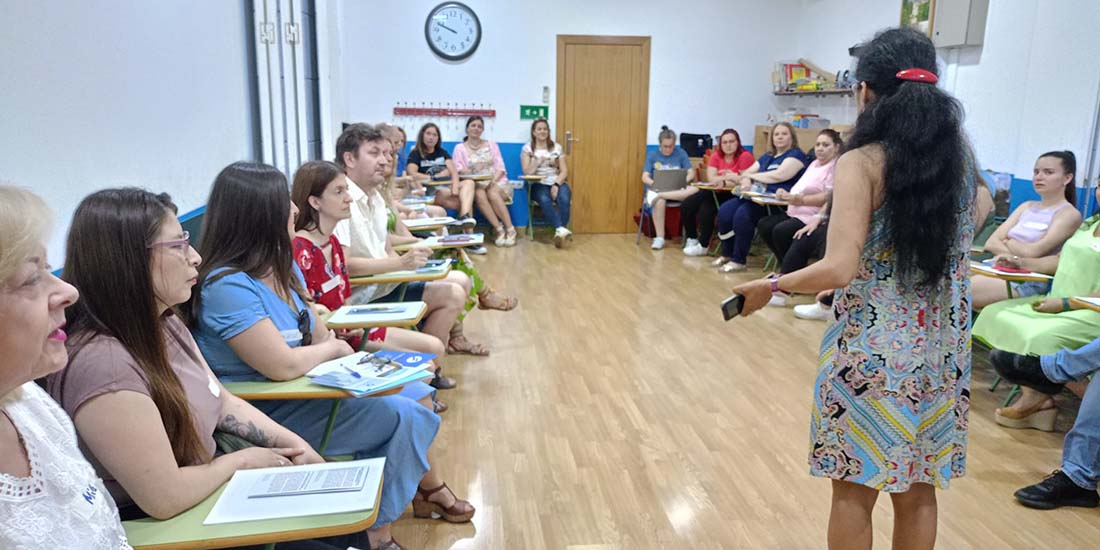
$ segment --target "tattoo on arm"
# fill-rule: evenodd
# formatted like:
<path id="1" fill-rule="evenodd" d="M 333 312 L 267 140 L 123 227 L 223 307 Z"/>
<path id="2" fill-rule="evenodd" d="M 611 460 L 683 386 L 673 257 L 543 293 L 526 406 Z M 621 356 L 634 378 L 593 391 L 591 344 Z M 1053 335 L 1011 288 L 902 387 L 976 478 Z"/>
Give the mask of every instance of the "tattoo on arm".
<path id="1" fill-rule="evenodd" d="M 244 423 L 231 414 L 222 418 L 217 427 L 221 430 L 241 437 L 246 440 L 259 446 L 268 447 L 275 447 L 275 438 L 268 435 L 251 421 Z"/>

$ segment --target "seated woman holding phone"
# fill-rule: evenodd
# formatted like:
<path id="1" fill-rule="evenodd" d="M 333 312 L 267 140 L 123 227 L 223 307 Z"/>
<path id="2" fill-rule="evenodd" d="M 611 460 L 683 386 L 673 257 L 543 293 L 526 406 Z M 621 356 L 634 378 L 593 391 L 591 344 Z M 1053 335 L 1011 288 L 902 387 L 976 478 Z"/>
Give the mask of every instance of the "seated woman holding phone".
<path id="1" fill-rule="evenodd" d="M 555 228 L 554 241 L 556 247 L 561 248 L 572 239 L 573 232 L 568 228 L 571 210 L 571 189 L 567 180 L 568 174 L 567 161 L 560 144 L 556 143 L 551 139 L 548 121 L 542 117 L 533 122 L 531 128 L 530 143 L 525 144 L 521 152 L 521 163 L 524 174 L 541 176 L 540 180 L 531 185 L 532 200 L 536 201 L 549 222 Z"/>
<path id="2" fill-rule="evenodd" d="M 995 255 L 994 264 L 1030 271 L 1038 271 L 1038 260 L 1047 256 L 1056 255 L 1064 243 L 1074 234 L 1081 222 L 1081 213 L 1076 209 L 1075 156 L 1070 151 L 1053 151 L 1040 156 L 1036 161 L 1033 173 L 1033 185 L 1041 200 L 1023 202 L 1010 216 L 984 243 L 984 250 Z M 971 279 L 974 309 L 979 309 L 1010 297 L 1004 281 L 975 273 Z M 1031 296 L 1045 292 L 1048 285 L 1044 282 L 1012 282 L 1012 293 L 1014 297 Z"/>

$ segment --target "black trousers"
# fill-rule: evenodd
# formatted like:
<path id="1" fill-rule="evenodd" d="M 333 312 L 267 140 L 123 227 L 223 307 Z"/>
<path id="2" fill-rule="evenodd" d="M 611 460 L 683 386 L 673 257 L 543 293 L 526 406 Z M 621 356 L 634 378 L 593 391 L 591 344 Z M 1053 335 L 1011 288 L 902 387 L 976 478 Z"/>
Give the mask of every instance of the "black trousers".
<path id="1" fill-rule="evenodd" d="M 732 193 L 716 193 L 712 191 L 699 191 L 681 202 L 680 213 L 685 239 L 697 239 L 704 248 L 708 247 L 714 231 L 716 217 L 718 208 L 717 204 L 721 204 L 727 201 L 732 197 Z M 718 199 L 718 203 L 715 202 L 715 195 Z"/>
<path id="2" fill-rule="evenodd" d="M 765 217 L 758 222 L 758 229 L 765 243 L 780 262 L 780 273 L 790 273 L 804 268 L 812 258 L 820 258 L 823 253 L 826 240 L 826 226 L 822 225 L 809 235 L 805 235 L 798 239 L 793 238 L 795 233 L 806 226 L 800 219 L 790 217 L 784 212 Z"/>

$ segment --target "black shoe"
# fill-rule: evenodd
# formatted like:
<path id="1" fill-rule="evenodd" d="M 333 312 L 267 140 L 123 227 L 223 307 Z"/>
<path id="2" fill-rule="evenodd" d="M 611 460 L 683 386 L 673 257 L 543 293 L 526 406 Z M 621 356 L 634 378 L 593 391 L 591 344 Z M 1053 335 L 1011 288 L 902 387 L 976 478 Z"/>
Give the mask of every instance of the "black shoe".
<path id="1" fill-rule="evenodd" d="M 1028 387 L 1045 394 L 1052 395 L 1058 394 L 1063 388 L 1063 384 L 1054 382 L 1048 379 L 1042 370 L 1039 358 L 1032 355 L 1022 355 L 995 349 L 990 351 L 989 358 L 996 372 L 1004 379 L 1014 384 Z"/>
<path id="2" fill-rule="evenodd" d="M 429 385 L 439 390 L 446 390 L 455 388 L 457 386 L 457 382 L 452 378 L 440 375 L 437 373 L 435 377 L 430 381 Z"/>
<path id="3" fill-rule="evenodd" d="M 1100 505 L 1100 496 L 1097 491 L 1079 487 L 1065 474 L 1061 470 L 1057 470 L 1040 483 L 1017 490 L 1014 495 L 1021 504 L 1028 507 L 1047 510 L 1065 506 L 1072 506 L 1094 508 Z"/>

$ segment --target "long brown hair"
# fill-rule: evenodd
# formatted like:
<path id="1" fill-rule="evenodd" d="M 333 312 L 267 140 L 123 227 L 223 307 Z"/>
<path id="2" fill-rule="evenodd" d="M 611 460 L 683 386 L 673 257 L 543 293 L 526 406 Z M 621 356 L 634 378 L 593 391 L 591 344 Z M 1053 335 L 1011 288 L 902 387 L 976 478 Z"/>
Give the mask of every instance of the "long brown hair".
<path id="1" fill-rule="evenodd" d="M 260 163 L 236 162 L 223 169 L 215 179 L 204 216 L 202 236 L 199 251 L 204 260 L 199 270 L 199 284 L 201 288 L 225 276 L 240 272 L 257 279 L 272 275 L 280 297 L 289 298 L 285 293 L 293 291 L 305 302 L 310 301 L 299 278 L 295 275 L 292 242 L 286 224 L 290 213 L 290 200 L 285 176 L 274 167 Z M 197 288 L 188 304 L 183 307 L 190 325 L 194 326 L 201 313 L 201 292 Z"/>
<path id="2" fill-rule="evenodd" d="M 320 214 L 309 204 L 309 197 L 321 197 L 328 185 L 344 174 L 342 169 L 334 163 L 327 161 L 322 160 L 307 162 L 300 167 L 295 175 L 290 199 L 298 206 L 299 214 L 295 222 L 295 231 L 305 230 L 309 231 L 319 228 L 320 222 Z"/>
<path id="3" fill-rule="evenodd" d="M 132 357 L 150 391 L 150 397 L 158 409 L 178 466 L 198 465 L 207 462 L 183 386 L 169 364 L 166 347 L 166 331 L 163 317 L 157 307 L 152 278 L 150 244 L 159 232 L 166 216 L 175 215 L 176 207 L 167 194 L 157 195 L 138 188 L 119 188 L 99 191 L 85 198 L 77 208 L 70 228 L 62 278 L 79 289 L 81 298 L 67 310 L 67 326 L 72 336 L 67 344 L 71 362 L 95 336 L 107 336 L 117 339 Z M 60 397 L 64 401 L 64 381 L 71 368 L 59 373 Z"/>
<path id="4" fill-rule="evenodd" d="M 535 135 L 535 128 L 540 123 L 546 124 L 547 126 L 548 135 L 546 140 L 547 144 L 547 152 L 553 152 L 556 143 L 552 140 L 552 136 L 549 135 L 549 124 L 546 118 L 542 118 L 540 117 L 533 121 L 530 132 L 530 139 L 532 155 L 536 149 L 537 143 Z"/>
<path id="5" fill-rule="evenodd" d="M 428 128 L 434 128 L 437 134 L 437 142 L 432 151 L 442 148 L 442 135 L 440 129 L 436 124 L 429 122 L 422 126 L 418 133 L 416 144 L 416 149 L 422 157 L 430 153 L 425 148 L 423 142 L 425 133 Z"/>

